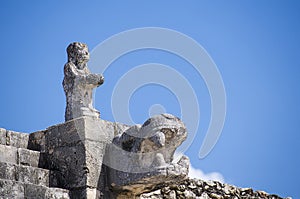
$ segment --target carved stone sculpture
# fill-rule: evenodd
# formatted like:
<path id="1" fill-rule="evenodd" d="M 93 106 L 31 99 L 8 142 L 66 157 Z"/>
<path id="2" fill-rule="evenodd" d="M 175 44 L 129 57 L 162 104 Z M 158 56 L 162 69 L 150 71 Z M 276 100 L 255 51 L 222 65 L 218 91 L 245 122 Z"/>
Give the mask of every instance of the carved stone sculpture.
<path id="1" fill-rule="evenodd" d="M 109 165 L 111 166 L 109 181 L 112 187 L 132 192 L 132 191 L 141 193 L 147 190 L 151 190 L 151 187 L 170 182 L 176 178 L 180 178 L 184 179 L 188 175 L 189 161 L 185 155 L 177 162 L 173 162 L 174 153 L 178 146 L 180 146 L 187 136 L 186 128 L 179 118 L 169 114 L 160 114 L 149 119 L 142 125 L 137 125 L 130 127 L 122 133 L 115 137 L 109 147 L 107 158 L 110 159 Z"/>
<path id="2" fill-rule="evenodd" d="M 159 167 L 164 166 L 172 162 L 174 153 L 177 147 L 180 146 L 187 136 L 187 132 L 184 125 L 179 118 L 169 114 L 162 114 L 153 117 L 147 120 L 142 126 L 138 125 L 133 126 L 120 135 L 114 138 L 113 143 L 117 145 L 124 150 L 133 153 L 139 154 L 139 160 L 133 162 L 140 168 L 145 168 Z"/>
<path id="3" fill-rule="evenodd" d="M 93 89 L 103 84 L 104 80 L 103 76 L 100 74 L 92 74 L 87 67 L 87 63 L 89 60 L 89 54 L 87 45 L 82 43 L 74 42 L 69 45 L 67 49 L 68 58 L 68 62 L 64 65 L 64 75 L 63 86 L 66 97 L 66 102 L 65 121 L 66 121 L 83 116 L 89 116 L 99 118 L 100 114 L 97 110 L 93 108 L 92 99 Z"/>

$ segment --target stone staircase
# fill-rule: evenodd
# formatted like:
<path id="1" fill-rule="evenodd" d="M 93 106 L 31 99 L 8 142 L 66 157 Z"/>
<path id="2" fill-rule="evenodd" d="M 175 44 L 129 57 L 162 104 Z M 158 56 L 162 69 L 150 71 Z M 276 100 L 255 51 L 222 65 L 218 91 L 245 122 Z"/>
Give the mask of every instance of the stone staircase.
<path id="1" fill-rule="evenodd" d="M 44 145 L 43 140 L 43 132 L 41 131 L 29 134 L 11 131 L 0 128 L 0 199 L 19 199 L 23 198 L 30 199 L 70 199 L 68 190 L 57 187 L 56 177 L 55 179 L 56 171 L 46 170 L 47 166 L 43 160 L 43 149 Z"/>

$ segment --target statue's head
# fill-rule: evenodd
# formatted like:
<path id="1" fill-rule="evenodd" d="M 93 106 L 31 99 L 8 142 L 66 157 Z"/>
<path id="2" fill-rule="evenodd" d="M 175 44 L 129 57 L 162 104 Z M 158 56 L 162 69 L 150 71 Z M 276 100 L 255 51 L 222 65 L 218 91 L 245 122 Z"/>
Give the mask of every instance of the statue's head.
<path id="1" fill-rule="evenodd" d="M 87 45 L 83 43 L 77 42 L 73 42 L 67 47 L 68 61 L 74 63 L 78 68 L 79 69 L 83 69 L 88 61 L 89 61 L 89 54 Z"/>

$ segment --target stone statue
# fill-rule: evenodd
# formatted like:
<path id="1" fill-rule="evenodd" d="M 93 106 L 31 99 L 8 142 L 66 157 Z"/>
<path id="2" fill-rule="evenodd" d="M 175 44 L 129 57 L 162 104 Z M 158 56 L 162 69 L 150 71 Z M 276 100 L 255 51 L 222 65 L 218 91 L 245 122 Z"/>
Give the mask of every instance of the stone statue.
<path id="1" fill-rule="evenodd" d="M 104 81 L 104 77 L 100 74 L 92 74 L 87 67 L 87 63 L 89 60 L 89 54 L 87 45 L 79 42 L 74 42 L 69 45 L 67 49 L 68 58 L 68 62 L 64 65 L 64 75 L 63 86 L 66 97 L 66 102 L 65 121 L 66 121 L 83 116 L 89 116 L 99 118 L 100 116 L 100 112 L 93 108 L 92 100 L 93 89 L 101 85 Z"/>
<path id="2" fill-rule="evenodd" d="M 187 178 L 189 166 L 189 160 L 186 156 L 182 156 L 179 160 L 173 161 L 175 151 L 187 137 L 187 131 L 185 126 L 179 118 L 169 114 L 160 114 L 149 119 L 142 125 L 136 125 L 129 127 L 124 131 L 118 135 L 115 136 L 108 148 L 106 156 L 107 160 L 110 166 L 109 173 L 108 182 L 115 190 L 125 190 L 137 193 L 153 189 L 153 187 L 172 182 L 175 179 L 182 179 Z"/>
<path id="3" fill-rule="evenodd" d="M 172 115 L 168 114 L 162 114 L 153 117 L 149 119 L 142 125 L 137 125 L 133 126 L 128 129 L 123 133 L 119 135 L 114 138 L 113 143 L 121 148 L 126 151 L 134 153 L 139 154 L 138 159 L 133 161 L 139 169 L 145 168 L 150 168 L 161 167 L 165 166 L 173 161 L 173 156 L 176 149 L 180 146 L 187 136 L 187 132 L 184 124 L 180 120 L 180 119 Z"/>

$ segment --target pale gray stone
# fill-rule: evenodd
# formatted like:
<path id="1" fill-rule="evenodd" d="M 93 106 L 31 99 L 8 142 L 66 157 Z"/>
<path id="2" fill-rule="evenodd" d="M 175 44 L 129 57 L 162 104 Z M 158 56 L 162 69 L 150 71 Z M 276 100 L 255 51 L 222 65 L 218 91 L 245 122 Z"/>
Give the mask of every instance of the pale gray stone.
<path id="1" fill-rule="evenodd" d="M 193 192 L 189 190 L 185 190 L 184 193 L 185 198 L 188 199 L 194 199 L 196 196 Z"/>
<path id="2" fill-rule="evenodd" d="M 17 152 L 17 148 L 15 147 L 3 145 L 0 145 L 0 162 L 3 162 L 16 164 L 18 163 Z"/>
<path id="3" fill-rule="evenodd" d="M 200 197 L 198 198 L 201 199 L 211 199 L 207 193 L 202 193 Z"/>
<path id="4" fill-rule="evenodd" d="M 70 198 L 69 193 L 69 191 L 64 189 L 56 188 L 48 188 L 45 193 L 45 197 L 43 198 L 48 199 L 68 199 Z"/>
<path id="5" fill-rule="evenodd" d="M 85 117 L 81 117 L 65 122 L 65 123 L 52 126 L 47 129 L 45 134 L 46 150 L 49 151 L 54 147 L 75 146 L 79 143 L 85 140 L 97 141 L 102 142 L 109 142 L 113 139 L 114 133 L 114 123 L 95 118 Z"/>
<path id="6" fill-rule="evenodd" d="M 15 181 L 16 179 L 16 169 L 14 164 L 4 163 L 6 162 L 0 162 L 0 179 L 11 180 Z"/>
<path id="7" fill-rule="evenodd" d="M 97 110 L 93 108 L 92 95 L 93 89 L 103 84 L 104 80 L 103 76 L 99 74 L 91 74 L 87 67 L 87 63 L 89 60 L 89 54 L 87 45 L 79 42 L 74 42 L 69 45 L 67 49 L 68 57 L 68 61 L 64 67 L 64 76 L 63 85 L 66 97 L 66 103 L 67 103 L 65 115 L 65 121 L 84 116 L 89 116 L 99 118 L 100 114 Z"/>
<path id="8" fill-rule="evenodd" d="M 118 135 L 113 139 L 113 143 L 109 145 L 108 152 L 105 158 L 111 168 L 109 174 L 109 184 L 113 186 L 114 189 L 121 189 L 130 190 L 135 193 L 139 193 L 143 192 L 161 184 L 171 183 L 173 180 L 178 179 L 184 180 L 187 176 L 188 172 L 189 162 L 188 158 L 184 156 L 176 163 L 172 162 L 174 153 L 176 149 L 186 138 L 187 134 L 185 126 L 178 118 L 168 114 L 162 114 L 149 119 L 142 125 L 136 125 L 126 129 L 124 133 Z"/>
<path id="9" fill-rule="evenodd" d="M 32 167 L 25 166 L 19 165 L 20 166 L 16 166 L 16 180 L 22 182 L 26 184 L 30 183 L 31 184 L 47 186 L 49 186 L 49 171 L 44 169 Z"/>
<path id="10" fill-rule="evenodd" d="M 28 166 L 37 167 L 39 166 L 40 156 L 40 152 L 36 151 L 28 150 L 29 149 L 18 148 L 18 162 L 19 164 Z"/>
<path id="11" fill-rule="evenodd" d="M 29 136 L 29 134 L 25 133 L 21 133 L 8 130 L 6 134 L 7 138 L 6 136 L 6 145 L 15 146 L 13 147 L 22 148 L 27 148 L 28 144 Z"/>
<path id="12" fill-rule="evenodd" d="M 128 125 L 116 122 L 114 124 L 114 137 L 118 135 L 120 135 L 128 129 L 131 127 Z"/>
<path id="13" fill-rule="evenodd" d="M 22 184 L 18 182 L 9 180 L 6 180 L 0 179 L 0 198 L 3 199 L 21 199 L 25 198 L 24 193 L 24 188 Z"/>
<path id="14" fill-rule="evenodd" d="M 149 170 L 153 166 L 157 167 L 166 166 L 166 163 L 169 164 L 172 162 L 174 153 L 177 147 L 180 146 L 187 136 L 187 132 L 185 127 L 183 123 L 176 117 L 169 114 L 162 114 L 149 119 L 141 126 L 137 125 L 129 128 L 122 134 L 119 135 L 114 138 L 113 144 L 119 147 L 111 147 L 111 150 L 116 150 L 117 152 L 109 151 L 111 152 L 116 154 L 116 155 L 121 153 L 128 165 L 129 164 L 134 164 L 129 166 L 135 172 L 140 172 L 135 169 L 139 168 L 141 172 Z"/>
<path id="15" fill-rule="evenodd" d="M 103 155 L 105 150 L 106 144 L 105 142 L 98 142 L 90 141 L 86 140 L 84 143 L 85 148 L 87 149 L 85 153 L 86 159 L 86 165 L 85 165 L 87 173 L 86 172 L 87 179 L 86 184 L 88 187 L 97 188 L 98 186 L 98 181 L 99 181 L 102 164 Z"/>
<path id="16" fill-rule="evenodd" d="M 6 145 L 6 129 L 0 128 L 0 144 L 2 145 Z"/>
<path id="17" fill-rule="evenodd" d="M 46 150 L 45 154 L 49 169 L 54 169 L 59 172 L 56 176 L 57 184 L 61 187 L 71 189 L 87 186 L 93 188 L 97 188 L 100 180 L 100 175 L 102 167 L 102 161 L 106 148 L 106 144 L 112 141 L 114 133 L 114 124 L 97 118 L 85 117 L 82 117 L 70 120 L 65 123 L 53 126 L 48 128 L 45 134 L 46 144 Z"/>

